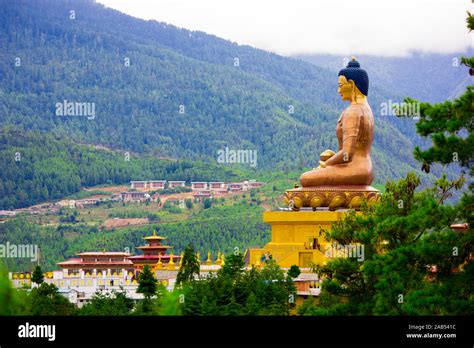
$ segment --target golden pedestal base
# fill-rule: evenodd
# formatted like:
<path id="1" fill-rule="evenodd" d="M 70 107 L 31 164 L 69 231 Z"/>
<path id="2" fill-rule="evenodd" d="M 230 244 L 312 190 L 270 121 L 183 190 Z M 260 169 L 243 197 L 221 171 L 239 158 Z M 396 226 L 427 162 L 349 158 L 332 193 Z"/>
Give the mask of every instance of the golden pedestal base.
<path id="1" fill-rule="evenodd" d="M 324 264 L 327 260 L 325 253 L 330 244 L 325 238 L 322 230 L 329 231 L 333 223 L 343 218 L 347 211 L 309 211 L 300 212 L 288 211 L 276 211 L 264 213 L 264 221 L 270 224 L 272 228 L 272 239 L 264 248 L 260 249 L 255 248 L 247 250 L 245 260 L 248 265 L 262 266 L 271 257 L 281 268 L 288 268 L 295 264 L 301 268 L 308 268 L 315 264 Z"/>
<path id="2" fill-rule="evenodd" d="M 339 186 L 302 187 L 291 189 L 286 191 L 284 197 L 285 204 L 289 206 L 293 210 L 297 211 L 304 207 L 309 207 L 315 210 L 318 208 L 326 207 L 331 210 L 335 210 L 341 208 L 359 209 L 363 201 L 366 200 L 370 203 L 374 203 L 378 201 L 380 194 L 378 190 L 370 186 L 364 185 L 341 185 Z"/>

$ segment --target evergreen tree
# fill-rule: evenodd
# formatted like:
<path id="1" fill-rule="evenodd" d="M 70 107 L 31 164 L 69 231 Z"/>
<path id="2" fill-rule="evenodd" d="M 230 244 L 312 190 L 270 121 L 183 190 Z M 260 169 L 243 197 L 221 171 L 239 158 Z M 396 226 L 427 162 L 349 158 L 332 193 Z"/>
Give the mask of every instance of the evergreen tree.
<path id="1" fill-rule="evenodd" d="M 44 279 L 43 273 L 40 266 L 38 264 L 35 268 L 33 273 L 32 274 L 31 281 L 39 285 L 42 283 L 43 283 Z"/>
<path id="2" fill-rule="evenodd" d="M 58 315 L 56 316 L 73 315 L 76 311 L 76 307 L 65 297 L 58 293 L 57 287 L 53 284 L 48 284 L 43 282 L 37 287 L 32 289 L 30 295 L 31 306 L 30 307 L 30 315 L 38 316 L 45 315 Z"/>
<path id="3" fill-rule="evenodd" d="M 186 208 L 190 210 L 193 208 L 193 203 L 191 199 L 186 199 L 185 202 Z"/>
<path id="4" fill-rule="evenodd" d="M 224 265 L 219 271 L 224 277 L 233 278 L 235 278 L 239 276 L 244 272 L 245 268 L 245 264 L 243 258 L 243 256 L 239 253 L 233 253 L 227 256 L 226 256 Z"/>
<path id="5" fill-rule="evenodd" d="M 288 271 L 288 276 L 292 278 L 297 278 L 301 272 L 299 267 L 296 265 L 292 265 Z"/>
<path id="6" fill-rule="evenodd" d="M 251 292 L 247 299 L 246 306 L 246 315 L 258 315 L 260 310 L 260 305 L 259 305 L 257 297 L 254 292 Z"/>
<path id="7" fill-rule="evenodd" d="M 142 270 L 139 277 L 139 282 L 137 290 L 138 293 L 142 293 L 146 299 L 150 299 L 152 297 L 156 295 L 157 287 L 157 281 L 154 276 L 149 265 L 145 265 Z"/>
<path id="8" fill-rule="evenodd" d="M 156 295 L 158 284 L 157 286 L 157 281 L 154 276 L 151 269 L 148 265 L 145 265 L 142 270 L 139 277 L 139 284 L 137 289 L 137 293 L 141 293 L 144 295 L 144 299 L 140 303 L 140 305 L 137 310 L 137 313 L 142 314 L 150 314 L 153 310 L 152 305 L 151 298 Z"/>
<path id="9" fill-rule="evenodd" d="M 204 197 L 203 203 L 203 207 L 204 209 L 208 209 L 211 208 L 212 204 L 212 200 L 211 199 L 206 197 L 205 199 Z"/>
<path id="10" fill-rule="evenodd" d="M 183 254 L 183 258 L 181 261 L 181 265 L 178 272 L 176 280 L 176 286 L 179 286 L 185 283 L 194 281 L 196 275 L 199 276 L 200 272 L 200 263 L 197 258 L 196 254 L 192 245 L 191 244 L 186 247 Z"/>
<path id="11" fill-rule="evenodd" d="M 471 175 L 474 174 L 472 165 L 474 160 L 474 136 L 473 132 L 474 122 L 474 85 L 470 85 L 462 96 L 454 100 L 448 100 L 442 103 L 433 104 L 427 103 L 420 103 L 420 119 L 416 125 L 418 134 L 432 139 L 433 146 L 423 151 L 416 147 L 414 153 L 416 159 L 422 162 L 424 171 L 429 172 L 431 164 L 436 162 L 446 164 L 457 162 L 464 167 L 471 168 Z M 469 58 L 462 58 L 462 63 L 472 69 L 474 68 L 474 57 Z M 469 31 L 474 30 L 474 17 L 468 13 L 467 24 Z M 419 102 L 407 97 L 404 102 L 415 105 Z"/>

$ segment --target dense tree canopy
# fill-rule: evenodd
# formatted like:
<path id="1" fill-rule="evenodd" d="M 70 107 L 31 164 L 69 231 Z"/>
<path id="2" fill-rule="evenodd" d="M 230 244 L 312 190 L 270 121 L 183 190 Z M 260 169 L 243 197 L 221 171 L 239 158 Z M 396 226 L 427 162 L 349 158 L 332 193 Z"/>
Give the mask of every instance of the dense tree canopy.
<path id="1" fill-rule="evenodd" d="M 180 309 L 184 315 L 287 315 L 294 306 L 295 289 L 291 279 L 287 278 L 281 268 L 273 262 L 268 263 L 261 270 L 254 268 L 245 272 L 242 254 L 231 254 L 226 257 L 224 266 L 215 274 L 210 274 L 206 277 L 189 283 L 183 290 L 184 298 Z"/>
<path id="2" fill-rule="evenodd" d="M 123 291 L 118 291 L 110 293 L 106 293 L 98 291 L 87 304 L 84 305 L 79 311 L 78 315 L 86 315 L 99 316 L 97 315 L 109 316 L 130 315 L 134 307 L 134 303 L 132 299 L 128 298 Z"/>
<path id="3" fill-rule="evenodd" d="M 365 207 L 362 214 L 352 213 L 345 219 L 335 224 L 331 232 L 327 232 L 327 236 L 341 245 L 364 245 L 364 261 L 353 258 L 337 258 L 315 269 L 324 279 L 322 293 L 317 305 L 308 303 L 300 309 L 300 314 L 311 314 L 342 315 L 348 314 L 365 315 L 468 315 L 474 312 L 473 290 L 474 278 L 474 267 L 471 254 L 474 249 L 474 235 L 471 227 L 465 231 L 453 231 L 450 227 L 451 223 L 468 219 L 472 214 L 463 203 L 453 206 L 441 204 L 439 187 L 416 192 L 420 179 L 411 173 L 406 179 L 395 182 L 389 182 L 379 204 Z"/>

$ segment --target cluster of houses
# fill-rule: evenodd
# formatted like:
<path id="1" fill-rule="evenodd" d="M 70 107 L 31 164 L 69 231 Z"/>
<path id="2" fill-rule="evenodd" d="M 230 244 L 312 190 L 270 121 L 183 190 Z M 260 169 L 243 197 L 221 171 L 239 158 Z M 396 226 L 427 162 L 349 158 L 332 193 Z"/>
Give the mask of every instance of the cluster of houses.
<path id="1" fill-rule="evenodd" d="M 265 183 L 254 180 L 248 180 L 240 182 L 191 182 L 187 186 L 185 181 L 150 180 L 146 181 L 130 181 L 130 191 L 115 193 L 106 197 L 91 197 L 74 200 L 61 200 L 57 202 L 44 203 L 25 208 L 10 210 L 0 210 L 0 224 L 7 219 L 15 216 L 20 213 L 38 214 L 55 212 L 59 211 L 62 207 L 76 208 L 80 209 L 106 202 L 114 202 L 118 201 L 131 202 L 143 202 L 148 200 L 157 201 L 160 194 L 151 191 L 158 191 L 166 188 L 171 189 L 179 187 L 190 187 L 193 198 L 199 201 L 203 199 L 227 193 L 237 193 L 260 187 Z"/>
<path id="2" fill-rule="evenodd" d="M 90 197 L 92 198 L 87 198 L 76 200 L 65 200 L 57 202 L 56 205 L 58 205 L 61 207 L 65 207 L 69 206 L 71 208 L 84 208 L 88 206 L 92 206 L 96 205 L 101 202 L 112 201 L 116 201 L 120 200 L 118 195 L 112 195 L 112 196 L 105 198 L 102 197 L 98 198 Z"/>
<path id="3" fill-rule="evenodd" d="M 150 195 L 150 191 L 161 190 L 167 188 L 171 189 L 179 187 L 190 187 L 193 197 L 198 200 L 205 198 L 208 198 L 226 193 L 236 193 L 260 187 L 264 185 L 264 183 L 253 180 L 248 180 L 241 182 L 233 182 L 229 183 L 223 182 L 191 182 L 190 186 L 186 186 L 186 181 L 148 180 L 150 181 L 131 181 L 130 189 L 134 191 L 121 192 L 120 199 L 125 202 L 142 202 L 148 199 L 155 200 L 158 198 L 158 194 Z"/>
<path id="4" fill-rule="evenodd" d="M 26 213 L 34 215 L 37 214 L 51 213 L 55 213 L 59 211 L 62 207 L 75 208 L 83 208 L 96 205 L 101 202 L 114 201 L 120 200 L 120 195 L 112 195 L 109 197 L 93 197 L 74 200 L 62 200 L 55 202 L 49 202 L 35 205 L 25 208 L 21 208 L 13 210 L 0 210 L 0 222 L 4 221 L 6 218 L 10 218 L 15 216 L 21 213 Z"/>

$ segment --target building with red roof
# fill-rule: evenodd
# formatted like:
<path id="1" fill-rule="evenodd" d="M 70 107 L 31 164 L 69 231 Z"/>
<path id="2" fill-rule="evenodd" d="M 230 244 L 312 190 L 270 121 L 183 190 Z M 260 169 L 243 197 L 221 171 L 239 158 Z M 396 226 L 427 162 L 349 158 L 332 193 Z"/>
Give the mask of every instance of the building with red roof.
<path id="1" fill-rule="evenodd" d="M 172 249 L 172 246 L 162 245 L 162 243 L 167 237 L 158 236 L 155 231 L 152 236 L 142 238 L 147 242 L 147 245 L 136 247 L 144 253 L 141 255 L 129 256 L 128 260 L 132 262 L 135 269 L 141 269 L 145 265 L 151 265 L 155 266 L 160 260 L 163 265 L 168 264 L 173 264 L 180 261 L 180 256 L 176 255 L 176 256 L 171 253 L 167 255 L 167 251 Z"/>

